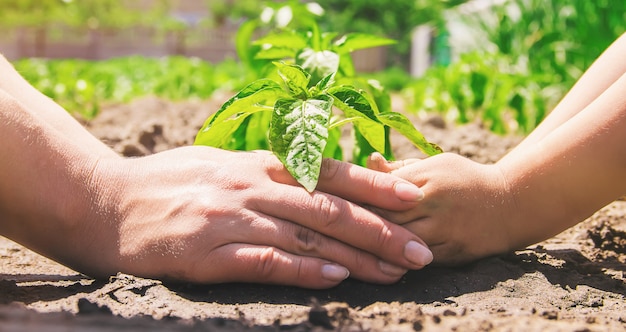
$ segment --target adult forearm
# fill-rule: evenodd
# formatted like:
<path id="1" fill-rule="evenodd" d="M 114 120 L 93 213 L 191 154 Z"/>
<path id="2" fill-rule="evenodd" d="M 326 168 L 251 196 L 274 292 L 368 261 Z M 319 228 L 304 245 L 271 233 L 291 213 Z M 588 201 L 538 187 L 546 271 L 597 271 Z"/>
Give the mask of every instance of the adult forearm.
<path id="1" fill-rule="evenodd" d="M 4 57 L 0 53 L 0 89 L 17 100 L 23 105 L 34 112 L 36 112 L 38 117 L 66 136 L 71 140 L 80 144 L 88 148 L 96 155 L 115 157 L 116 153 L 99 140 L 94 137 L 79 123 L 72 118 L 70 114 L 54 101 L 47 97 L 37 90 L 24 79 Z"/>
<path id="2" fill-rule="evenodd" d="M 0 90 L 0 226 L 0 234 L 26 245 L 50 257 L 63 261 L 62 257 L 72 243 L 68 243 L 67 239 L 76 237 L 77 227 L 85 208 L 90 206 L 91 195 L 90 184 L 91 172 L 98 161 L 87 147 L 76 144 L 50 125 L 37 113 L 32 111 L 6 92 Z M 81 234 L 82 238 L 88 234 Z"/>

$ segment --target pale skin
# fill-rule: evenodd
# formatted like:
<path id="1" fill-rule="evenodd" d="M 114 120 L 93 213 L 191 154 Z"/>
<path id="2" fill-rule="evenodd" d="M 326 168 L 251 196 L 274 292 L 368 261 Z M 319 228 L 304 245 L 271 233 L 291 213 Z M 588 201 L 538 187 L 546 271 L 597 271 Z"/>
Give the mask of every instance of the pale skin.
<path id="1" fill-rule="evenodd" d="M 421 239 L 402 226 L 389 222 L 359 205 L 366 204 L 399 211 L 415 206 L 424 195 L 418 187 L 398 177 L 331 160 L 324 162 L 318 190 L 311 194 L 298 185 L 272 154 L 265 152 L 234 152 L 199 146 L 183 147 L 141 158 L 123 158 L 89 133 L 60 106 L 34 89 L 0 55 L 0 234 L 74 269 L 95 277 L 106 277 L 121 272 L 147 277 L 202 283 L 238 282 L 276 283 L 311 288 L 333 287 L 349 276 L 369 282 L 394 283 L 410 269 L 420 269 L 432 261 L 432 254 Z"/>
<path id="2" fill-rule="evenodd" d="M 387 163 L 381 155 L 371 155 L 368 167 L 400 176 L 420 186 L 426 197 L 415 208 L 402 212 L 375 210 L 388 219 L 403 225 L 425 240 L 433 252 L 435 263 L 448 265 L 459 264 L 525 247 L 549 238 L 587 218 L 595 212 L 626 193 L 626 60 L 626 33 L 613 43 L 595 62 L 543 122 L 516 147 L 495 164 L 480 164 L 454 154 L 446 153 L 421 160 L 409 160 Z"/>

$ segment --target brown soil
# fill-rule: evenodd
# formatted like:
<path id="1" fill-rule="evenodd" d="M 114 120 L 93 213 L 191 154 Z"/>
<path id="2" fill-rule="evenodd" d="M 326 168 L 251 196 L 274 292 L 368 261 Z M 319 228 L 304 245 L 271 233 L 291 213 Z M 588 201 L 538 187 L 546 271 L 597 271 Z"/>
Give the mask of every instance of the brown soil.
<path id="1" fill-rule="evenodd" d="M 618 331 L 626 329 L 625 279 L 626 261 L 626 201 L 616 201 L 584 222 L 545 242 L 508 255 L 486 259 L 458 268 L 429 268 L 408 273 L 398 284 L 383 286 L 349 280 L 330 290 L 307 290 L 298 288 L 249 284 L 204 285 L 172 284 L 121 274 L 106 280 L 93 280 L 42 257 L 4 238 L 0 238 L 0 331 L 109 331 L 122 330 L 145 331 L 236 330 L 271 331 L 320 331 L 330 329 L 345 331 L 379 330 L 398 331 Z M 170 102 L 154 98 L 144 98 L 128 104 L 107 106 L 98 118 L 86 125 L 92 132 L 126 156 L 139 156 L 191 143 L 196 132 L 208 114 L 220 105 L 215 101 Z M 415 117 L 415 122 L 427 137 L 448 151 L 457 152 L 482 162 L 493 162 L 519 141 L 519 137 L 493 135 L 475 124 L 459 127 L 447 125 L 437 116 Z M 396 137 L 396 155 L 400 158 L 421 156 L 411 145 Z"/>

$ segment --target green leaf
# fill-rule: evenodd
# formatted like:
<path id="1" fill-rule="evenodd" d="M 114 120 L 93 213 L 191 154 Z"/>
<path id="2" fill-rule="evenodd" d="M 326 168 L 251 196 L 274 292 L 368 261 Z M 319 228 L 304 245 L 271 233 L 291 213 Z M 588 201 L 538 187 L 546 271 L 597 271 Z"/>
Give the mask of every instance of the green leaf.
<path id="1" fill-rule="evenodd" d="M 343 151 L 340 142 L 342 134 L 341 128 L 337 127 L 329 129 L 329 135 L 326 146 L 323 153 L 323 158 L 330 158 L 338 160 L 343 160 Z"/>
<path id="2" fill-rule="evenodd" d="M 361 133 L 361 132 L 358 128 L 354 128 L 354 140 L 355 144 L 352 153 L 352 163 L 363 166 L 365 167 L 369 156 L 376 151 L 383 153 L 383 152 L 373 147 L 368 141 Z M 391 160 L 390 158 L 386 160 Z"/>
<path id="3" fill-rule="evenodd" d="M 332 73 L 323 78 L 316 84 L 316 88 L 319 93 L 325 92 L 327 90 L 331 87 L 334 82 L 334 79 L 335 73 Z"/>
<path id="4" fill-rule="evenodd" d="M 391 98 L 389 94 L 381 84 L 378 80 L 370 79 L 366 81 L 366 85 L 370 93 L 369 97 L 373 100 L 369 101 L 376 106 L 375 111 L 376 113 L 385 112 L 392 112 Z"/>
<path id="5" fill-rule="evenodd" d="M 238 56 L 243 62 L 251 67 L 255 67 L 252 61 L 254 52 L 253 47 L 258 49 L 258 46 L 252 45 L 250 41 L 253 35 L 259 24 L 257 20 L 252 20 L 242 23 L 237 31 L 235 40 L 235 44 Z"/>
<path id="6" fill-rule="evenodd" d="M 360 133 L 374 149 L 384 154 L 386 140 L 385 136 L 384 125 L 379 122 L 370 103 L 364 95 L 360 92 L 351 87 L 345 86 L 330 88 L 329 93 L 335 97 L 334 105 L 342 111 L 347 118 L 355 118 L 354 126 L 357 127 Z"/>
<path id="7" fill-rule="evenodd" d="M 359 91 L 354 88 L 350 86 L 342 85 L 344 86 L 340 86 L 334 87 L 328 90 L 329 95 L 330 94 L 347 105 L 352 109 L 369 118 L 376 121 L 377 119 L 375 112 L 367 98 L 365 97 L 364 92 Z"/>
<path id="8" fill-rule="evenodd" d="M 255 54 L 254 58 L 261 60 L 278 60 L 282 59 L 293 58 L 296 52 L 290 48 L 280 47 L 270 47 L 268 48 L 262 48 Z"/>
<path id="9" fill-rule="evenodd" d="M 276 101 L 270 127 L 269 137 L 271 149 L 277 156 L 296 180 L 311 193 L 316 188 L 322 163 L 323 155 L 329 134 L 328 129 L 333 102 L 333 98 L 329 95 L 320 95 L 313 99 L 304 100 L 298 99 L 280 99 Z"/>
<path id="10" fill-rule="evenodd" d="M 226 144 L 232 139 L 232 135 L 234 134 L 249 114 L 250 113 L 242 113 L 226 120 L 215 124 L 206 129 L 200 131 L 196 136 L 194 143 L 194 145 L 203 145 L 207 146 L 220 147 Z"/>
<path id="11" fill-rule="evenodd" d="M 350 33 L 337 40 L 334 44 L 335 48 L 334 49 L 337 53 L 341 55 L 350 53 L 357 50 L 376 47 L 384 46 L 394 44 L 397 42 L 391 39 L 376 36 L 367 34 L 357 33 Z"/>
<path id="12" fill-rule="evenodd" d="M 306 98 L 308 95 L 308 85 L 311 77 L 309 73 L 305 71 L 301 66 L 288 64 L 281 62 L 273 62 L 278 68 L 278 72 L 291 94 L 299 98 Z"/>
<path id="13" fill-rule="evenodd" d="M 207 120 L 196 136 L 194 144 L 199 145 L 205 145 L 219 147 L 226 143 L 229 137 L 238 127 L 242 123 L 246 116 L 259 111 L 271 110 L 276 100 L 285 94 L 279 84 L 269 79 L 264 79 L 253 82 L 243 89 L 237 94 L 231 98 L 215 113 Z"/>
<path id="14" fill-rule="evenodd" d="M 255 55 L 255 59 L 264 59 L 275 60 L 291 58 L 292 59 L 296 57 L 297 51 L 304 48 L 308 45 L 306 39 L 293 31 L 283 31 L 279 33 L 273 33 L 254 41 L 253 45 L 257 45 L 260 49 Z"/>
<path id="15" fill-rule="evenodd" d="M 339 33 L 335 32 L 323 32 L 321 35 L 321 45 L 323 49 L 330 49 L 334 40 L 335 40 Z"/>
<path id="16" fill-rule="evenodd" d="M 258 112 L 249 116 L 249 122 L 247 127 L 245 141 L 246 139 L 246 150 L 269 150 L 268 133 L 269 125 L 272 116 L 272 112 Z"/>
<path id="17" fill-rule="evenodd" d="M 245 87 L 239 92 L 224 103 L 219 110 L 210 117 L 207 120 L 203 126 L 203 129 L 206 130 L 214 122 L 218 119 L 224 116 L 229 116 L 233 113 L 228 111 L 226 115 L 222 114 L 234 103 L 253 95 L 262 90 L 267 89 L 273 90 L 277 89 L 281 89 L 280 85 L 274 81 L 269 79 L 260 79 L 251 83 Z"/>
<path id="18" fill-rule="evenodd" d="M 265 36 L 253 42 L 254 45 L 258 45 L 262 47 L 269 47 L 288 48 L 292 50 L 297 50 L 305 48 L 307 45 L 306 39 L 302 36 L 291 30 L 287 30 L 280 33 L 273 33 Z"/>
<path id="19" fill-rule="evenodd" d="M 317 52 L 312 49 L 305 49 L 297 55 L 296 62 L 306 71 L 311 74 L 311 78 L 310 85 L 313 86 L 326 77 L 337 72 L 339 68 L 340 59 L 339 55 L 331 51 L 326 50 Z"/>
<path id="20" fill-rule="evenodd" d="M 350 54 L 346 53 L 347 54 L 340 54 L 340 63 L 339 72 L 345 77 L 351 78 L 355 77 L 356 73 L 356 72 L 352 58 Z"/>
<path id="21" fill-rule="evenodd" d="M 414 127 L 410 120 L 400 113 L 394 112 L 386 112 L 378 114 L 379 120 L 386 125 L 398 131 L 406 137 L 419 149 L 424 153 L 429 156 L 435 155 L 444 152 L 440 147 L 433 143 L 428 142 L 422 134 L 416 129 Z"/>

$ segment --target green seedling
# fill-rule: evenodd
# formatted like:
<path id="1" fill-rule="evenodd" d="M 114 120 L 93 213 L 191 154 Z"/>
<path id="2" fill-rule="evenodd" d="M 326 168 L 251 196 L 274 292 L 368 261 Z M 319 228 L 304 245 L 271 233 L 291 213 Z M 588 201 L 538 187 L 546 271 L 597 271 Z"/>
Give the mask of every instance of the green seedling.
<path id="1" fill-rule="evenodd" d="M 340 127 L 349 123 L 353 125 L 355 136 L 355 151 L 361 155 L 354 158 L 362 165 L 364 156 L 376 150 L 390 157 L 389 128 L 393 128 L 408 138 L 413 144 L 427 155 L 432 155 L 442 152 L 439 147 L 427 141 L 405 116 L 391 110 L 389 97 L 377 83 L 356 78 L 350 55 L 354 50 L 390 44 L 391 40 L 360 34 L 349 34 L 339 38 L 335 33 L 322 34 L 316 25 L 307 20 L 305 31 L 283 30 L 273 32 L 250 44 L 259 46 L 254 57 L 245 56 L 258 66 L 259 61 L 267 61 L 272 70 L 258 70 L 267 74 L 245 87 L 226 102 L 218 111 L 208 118 L 196 137 L 195 144 L 246 150 L 268 147 L 274 153 L 298 182 L 311 193 L 316 188 L 323 157 L 342 159 L 342 152 L 339 142 L 341 135 Z M 247 53 L 253 47 L 245 47 Z"/>

